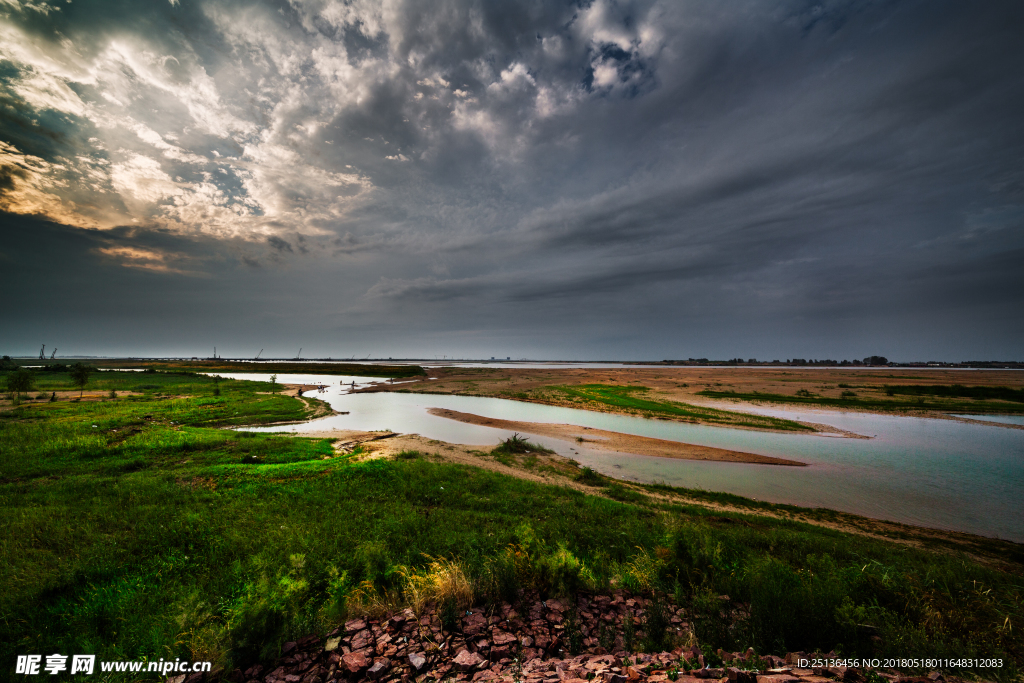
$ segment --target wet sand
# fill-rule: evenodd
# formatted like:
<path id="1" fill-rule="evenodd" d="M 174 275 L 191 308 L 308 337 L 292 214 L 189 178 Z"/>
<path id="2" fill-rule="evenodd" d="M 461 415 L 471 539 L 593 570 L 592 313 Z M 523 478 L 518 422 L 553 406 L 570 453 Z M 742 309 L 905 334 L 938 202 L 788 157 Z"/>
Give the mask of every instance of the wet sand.
<path id="1" fill-rule="evenodd" d="M 709 447 L 572 425 L 515 421 L 492 418 L 441 408 L 432 408 L 427 411 L 433 415 L 471 424 L 544 436 L 570 441 L 582 439 L 588 448 L 636 454 L 645 456 L 697 460 L 792 466 L 807 466 L 798 461 L 718 448 Z"/>

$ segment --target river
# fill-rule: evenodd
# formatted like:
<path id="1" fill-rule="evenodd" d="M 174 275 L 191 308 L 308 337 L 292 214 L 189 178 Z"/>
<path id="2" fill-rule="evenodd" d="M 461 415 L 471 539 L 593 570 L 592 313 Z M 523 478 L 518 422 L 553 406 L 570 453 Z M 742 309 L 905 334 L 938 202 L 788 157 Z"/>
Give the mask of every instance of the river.
<path id="1" fill-rule="evenodd" d="M 763 432 L 647 419 L 492 398 L 404 393 L 348 393 L 353 380 L 358 388 L 386 378 L 348 377 L 320 375 L 279 375 L 278 382 L 329 385 L 324 393 L 308 392 L 346 413 L 298 425 L 252 428 L 257 431 L 311 431 L 327 429 L 390 430 L 456 443 L 494 446 L 508 431 L 466 424 L 428 414 L 428 408 L 437 407 L 502 419 L 570 424 L 793 459 L 810 464 L 801 468 L 764 465 L 678 460 L 592 450 L 576 443 L 538 436 L 530 438 L 599 471 L 620 478 L 731 493 L 772 502 L 827 508 L 922 526 L 956 530 L 1024 542 L 1024 518 L 1019 509 L 1024 496 L 1024 430 L 938 419 L 847 412 L 755 407 L 750 412 L 827 424 L 873 438 L 857 439 L 818 435 Z M 267 379 L 267 374 L 221 374 L 240 379 Z"/>

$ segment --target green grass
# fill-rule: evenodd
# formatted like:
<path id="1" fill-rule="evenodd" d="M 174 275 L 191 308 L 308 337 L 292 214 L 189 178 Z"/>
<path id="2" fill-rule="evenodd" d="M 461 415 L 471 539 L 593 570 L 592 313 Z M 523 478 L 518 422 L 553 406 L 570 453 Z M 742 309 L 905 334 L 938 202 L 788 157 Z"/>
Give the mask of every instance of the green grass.
<path id="1" fill-rule="evenodd" d="M 934 389 L 938 387 L 903 386 L 905 387 L 886 387 L 887 392 L 922 396 L 913 401 L 847 396 L 836 398 L 815 395 L 805 390 L 800 390 L 794 395 L 754 392 L 744 392 L 703 390 L 697 395 L 720 399 L 737 399 L 751 401 L 766 401 L 781 403 L 869 409 L 887 411 L 930 410 L 949 412 L 980 413 L 1024 413 L 1024 405 L 1016 405 L 1012 403 L 980 400 L 974 401 L 959 401 L 940 398 L 949 395 L 936 392 L 933 400 L 926 400 L 922 395 L 932 395 L 924 389 Z M 968 389 L 989 389 L 984 387 L 969 387 Z"/>
<path id="2" fill-rule="evenodd" d="M 329 441 L 223 430 L 210 425 L 295 418 L 305 407 L 295 398 L 263 394 L 271 385 L 157 373 L 112 377 L 93 375 L 90 389 L 107 382 L 147 387 L 139 397 L 100 402 L 28 403 L 0 414 L 0 507 L 5 511 L 0 543 L 0 657 L 6 663 L 23 653 L 96 653 L 100 659 L 172 658 L 209 659 L 228 666 L 274 655 L 283 641 L 337 625 L 360 596 L 379 595 L 400 603 L 410 567 L 424 572 L 434 558 L 452 558 L 469 579 L 477 601 L 512 599 L 523 589 L 556 595 L 580 589 L 606 591 L 618 585 L 671 592 L 689 608 L 702 646 L 736 649 L 752 645 L 765 654 L 801 649 L 857 654 L 866 651 L 856 624 L 872 624 L 885 638 L 880 656 L 1002 656 L 1011 666 L 983 674 L 1010 680 L 1024 653 L 1021 579 L 951 553 L 939 554 L 799 523 L 711 511 L 701 506 L 655 502 L 643 492 L 613 481 L 603 489 L 613 499 L 510 477 L 477 468 L 444 464 L 410 451 L 395 460 L 356 461 L 335 455 Z M 720 612 L 719 594 L 749 606 L 749 617 Z M 38 382 L 64 389 L 58 375 Z"/>
<path id="3" fill-rule="evenodd" d="M 790 431 L 814 431 L 811 427 L 789 420 L 722 410 L 672 401 L 655 399 L 648 396 L 649 388 L 642 386 L 630 386 L 597 384 L 547 387 L 539 391 L 553 391 L 570 400 L 580 403 L 581 407 L 602 406 L 638 414 L 644 417 L 663 417 L 730 426 L 776 429 Z"/>
<path id="4" fill-rule="evenodd" d="M 1014 389 L 1007 387 L 1000 387 L 953 385 L 885 385 L 885 391 L 887 395 L 900 395 L 969 398 L 977 400 L 991 400 L 991 399 L 1024 403 L 1024 389 Z"/>

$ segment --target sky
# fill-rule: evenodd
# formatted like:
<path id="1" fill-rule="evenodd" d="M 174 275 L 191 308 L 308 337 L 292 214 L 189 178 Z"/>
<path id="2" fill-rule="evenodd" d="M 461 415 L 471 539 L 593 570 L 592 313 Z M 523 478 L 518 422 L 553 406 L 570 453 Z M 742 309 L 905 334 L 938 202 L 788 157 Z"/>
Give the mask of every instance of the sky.
<path id="1" fill-rule="evenodd" d="M 1019 2 L 869 1 L 628 1 L 170 0 L 0 0 L 0 352 L 117 355 L 255 356 L 361 358 L 505 357 L 534 359 L 855 358 L 881 354 L 893 360 L 1024 360 L 1024 6 Z"/>

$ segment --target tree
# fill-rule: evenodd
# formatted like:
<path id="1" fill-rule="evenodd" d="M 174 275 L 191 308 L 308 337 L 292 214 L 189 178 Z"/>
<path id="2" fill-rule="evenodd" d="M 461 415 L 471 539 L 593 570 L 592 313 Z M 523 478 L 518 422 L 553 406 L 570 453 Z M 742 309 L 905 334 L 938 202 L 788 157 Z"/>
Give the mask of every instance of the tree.
<path id="1" fill-rule="evenodd" d="M 7 375 L 7 383 L 8 391 L 12 393 L 24 393 L 29 391 L 33 388 L 34 380 L 34 376 L 31 370 L 23 367 L 20 367 Z"/>
<path id="2" fill-rule="evenodd" d="M 92 367 L 79 362 L 74 364 L 68 369 L 73 383 L 80 388 L 80 399 L 84 388 L 88 382 L 90 372 L 94 369 Z"/>

